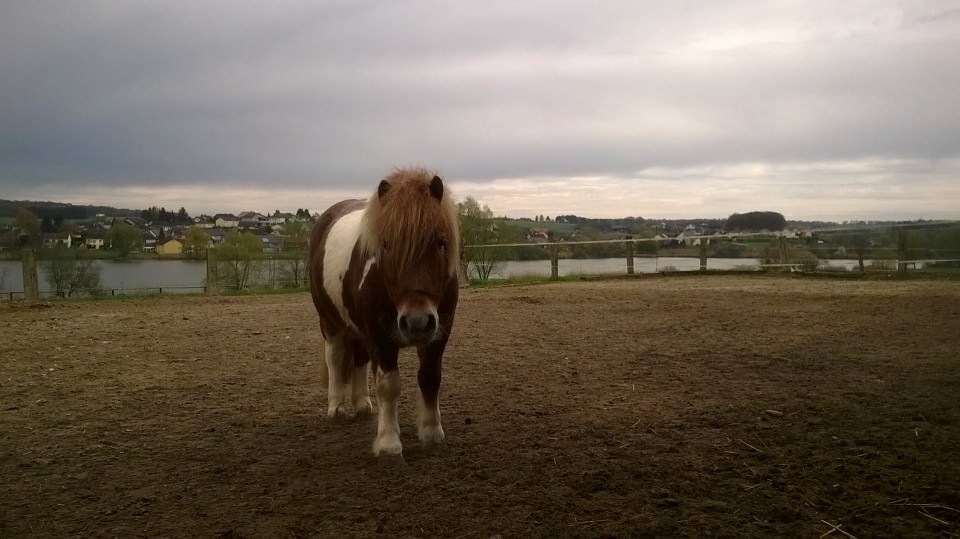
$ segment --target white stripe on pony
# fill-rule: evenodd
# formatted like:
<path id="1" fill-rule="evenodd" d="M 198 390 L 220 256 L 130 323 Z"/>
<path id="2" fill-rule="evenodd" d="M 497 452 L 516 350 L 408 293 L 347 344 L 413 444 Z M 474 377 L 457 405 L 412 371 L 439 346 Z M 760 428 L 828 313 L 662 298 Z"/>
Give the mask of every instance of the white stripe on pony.
<path id="1" fill-rule="evenodd" d="M 362 289 L 366 278 L 370 270 L 377 260 L 376 257 L 374 257 L 367 260 L 365 264 L 363 273 L 359 284 L 357 289 Z"/>
<path id="2" fill-rule="evenodd" d="M 334 223 L 329 231 L 324 248 L 323 265 L 323 287 L 343 320 L 353 331 L 358 331 L 357 327 L 351 318 L 344 304 L 343 297 L 343 278 L 349 267 L 354 247 L 360 235 L 360 226 L 363 215 L 363 210 L 357 210 L 342 216 Z"/>

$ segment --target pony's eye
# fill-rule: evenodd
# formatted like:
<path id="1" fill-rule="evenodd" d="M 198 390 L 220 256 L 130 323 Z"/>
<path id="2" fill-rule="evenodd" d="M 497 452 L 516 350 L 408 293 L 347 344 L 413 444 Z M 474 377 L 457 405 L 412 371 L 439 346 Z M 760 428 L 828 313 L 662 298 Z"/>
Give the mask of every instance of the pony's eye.
<path id="1" fill-rule="evenodd" d="M 447 248 L 447 240 L 445 239 L 440 239 L 438 242 L 438 246 L 441 251 L 445 251 Z"/>
<path id="2" fill-rule="evenodd" d="M 384 241 L 382 245 L 383 250 L 386 251 L 388 250 L 388 245 L 386 241 Z"/>

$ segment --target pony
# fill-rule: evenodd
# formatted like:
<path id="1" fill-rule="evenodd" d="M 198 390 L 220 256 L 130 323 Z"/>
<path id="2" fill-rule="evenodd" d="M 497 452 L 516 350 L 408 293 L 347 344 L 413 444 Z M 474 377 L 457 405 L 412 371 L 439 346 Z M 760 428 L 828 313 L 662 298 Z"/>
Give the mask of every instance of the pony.
<path id="1" fill-rule="evenodd" d="M 441 176 L 420 167 L 394 169 L 367 200 L 351 199 L 335 203 L 321 214 L 312 229 L 308 250 L 310 290 L 319 319 L 324 345 L 325 368 L 320 379 L 328 385 L 328 417 L 333 419 L 365 416 L 373 413 L 368 387 L 369 374 L 372 367 L 378 405 L 377 431 L 372 446 L 376 457 L 402 457 L 397 401 L 402 391 L 397 359 L 401 348 L 415 347 L 419 358 L 418 438 L 424 446 L 433 447 L 446 443 L 439 407 L 443 357 L 454 323 L 459 295 L 460 235 L 456 205 Z M 352 398 L 353 414 L 347 413 L 347 391 Z"/>

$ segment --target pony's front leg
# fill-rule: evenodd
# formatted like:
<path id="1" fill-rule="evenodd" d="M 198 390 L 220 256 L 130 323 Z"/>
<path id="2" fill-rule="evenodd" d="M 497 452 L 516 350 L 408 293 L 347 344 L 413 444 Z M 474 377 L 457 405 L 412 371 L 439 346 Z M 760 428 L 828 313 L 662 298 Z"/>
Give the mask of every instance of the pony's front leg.
<path id="1" fill-rule="evenodd" d="M 347 417 L 346 406 L 346 390 L 349 379 L 348 374 L 352 369 L 352 358 L 348 358 L 348 346 L 342 333 L 325 340 L 324 355 L 328 377 L 328 406 L 327 415 L 331 418 Z"/>
<path id="2" fill-rule="evenodd" d="M 425 446 L 433 446 L 442 445 L 446 439 L 442 426 L 439 408 L 439 391 L 442 375 L 442 359 L 445 343 L 440 342 L 418 349 L 420 364 L 418 372 L 418 383 L 420 390 L 420 394 L 418 414 L 418 437 Z"/>
<path id="3" fill-rule="evenodd" d="M 399 427 L 397 402 L 401 392 L 401 385 L 399 371 L 396 367 L 385 372 L 381 371 L 376 384 L 378 403 L 378 428 L 376 437 L 373 444 L 373 453 L 380 457 L 398 457 L 402 455 L 402 446 Z"/>
<path id="4" fill-rule="evenodd" d="M 376 385 L 378 404 L 378 425 L 377 434 L 373 444 L 373 453 L 380 457 L 402 457 L 402 444 L 400 438 L 400 434 L 398 414 L 398 400 L 401 393 L 401 382 L 397 363 L 398 349 L 392 347 L 378 350 L 376 363 L 378 370 Z"/>

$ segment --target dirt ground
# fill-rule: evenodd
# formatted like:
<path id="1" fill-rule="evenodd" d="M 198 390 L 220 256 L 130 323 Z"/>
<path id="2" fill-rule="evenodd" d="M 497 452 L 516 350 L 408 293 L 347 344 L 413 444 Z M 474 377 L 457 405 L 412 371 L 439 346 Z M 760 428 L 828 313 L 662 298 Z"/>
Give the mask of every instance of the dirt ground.
<path id="1" fill-rule="evenodd" d="M 376 420 L 333 423 L 324 417 L 326 390 L 317 383 L 322 354 L 317 319 L 307 294 L 211 298 L 199 297 L 0 304 L 0 536 L 5 537 L 658 537 L 821 537 L 960 537 L 960 281 L 857 281 L 755 276 L 652 276 L 635 279 L 465 290 L 445 364 L 441 404 L 448 445 L 438 453 L 421 450 L 414 427 L 415 355 L 402 354 L 403 397 L 400 404 L 406 467 L 379 466 L 370 449 Z"/>

